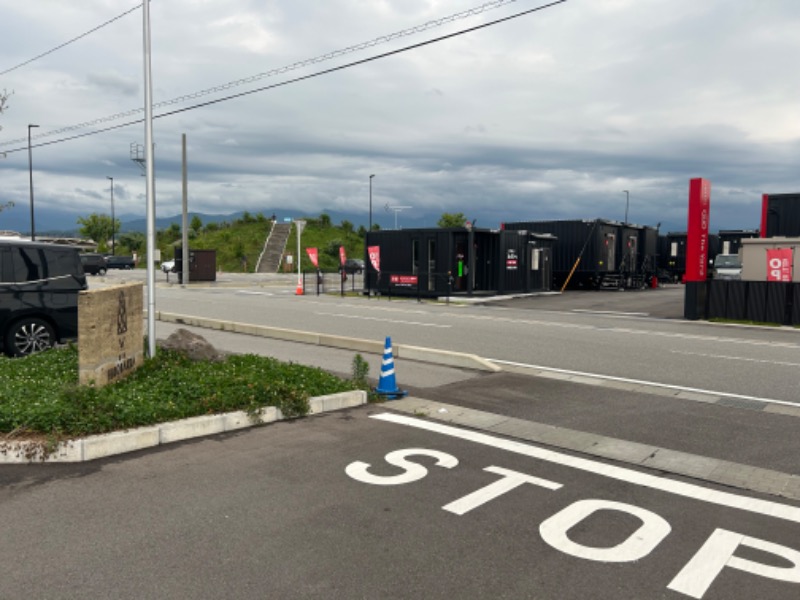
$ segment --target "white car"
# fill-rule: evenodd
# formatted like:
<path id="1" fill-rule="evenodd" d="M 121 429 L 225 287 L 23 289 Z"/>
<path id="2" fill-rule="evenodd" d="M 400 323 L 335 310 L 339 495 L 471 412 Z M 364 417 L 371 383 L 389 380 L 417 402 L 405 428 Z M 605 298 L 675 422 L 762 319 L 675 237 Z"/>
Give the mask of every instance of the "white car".
<path id="1" fill-rule="evenodd" d="M 161 270 L 166 273 L 174 272 L 175 266 L 175 261 L 173 260 L 168 260 L 161 263 Z"/>

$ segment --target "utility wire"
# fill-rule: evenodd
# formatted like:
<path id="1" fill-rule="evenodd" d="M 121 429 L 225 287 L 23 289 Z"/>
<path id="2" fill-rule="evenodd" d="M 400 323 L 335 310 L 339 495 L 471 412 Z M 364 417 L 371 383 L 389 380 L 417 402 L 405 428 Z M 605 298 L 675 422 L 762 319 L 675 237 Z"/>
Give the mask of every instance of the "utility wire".
<path id="1" fill-rule="evenodd" d="M 416 49 L 469 33 L 505 22 L 567 2 L 567 0 L 555 0 L 555 1 L 502 18 L 435 38 L 355 61 L 310 74 L 265 86 L 192 105 L 156 115 L 152 118 L 158 119 L 167 117 L 257 93 L 277 88 L 337 72 Z M 73 140 L 141 123 L 145 120 L 141 118 L 135 120 L 71 136 L 37 144 L 32 147 L 42 147 Z M 6 151 L 10 153 L 28 150 L 26 146 Z"/>
<path id="2" fill-rule="evenodd" d="M 389 42 L 399 38 L 415 34 L 500 7 L 518 0 L 493 0 L 479 6 L 394 33 L 305 60 L 221 85 L 153 104 L 153 108 L 163 108 L 255 82 L 265 78 L 288 73 L 304 67 L 327 61 L 348 54 Z M 33 140 L 49 137 L 130 117 L 143 113 L 145 108 L 136 108 L 108 116 L 46 132 L 35 134 Z M 1 147 L 23 142 L 28 138 L 18 138 L 0 143 Z"/>
<path id="3" fill-rule="evenodd" d="M 4 75 L 36 61 L 69 45 L 105 27 L 139 9 L 142 5 L 140 4 L 127 11 L 86 32 L 72 39 L 15 66 L 0 72 L 0 76 Z"/>

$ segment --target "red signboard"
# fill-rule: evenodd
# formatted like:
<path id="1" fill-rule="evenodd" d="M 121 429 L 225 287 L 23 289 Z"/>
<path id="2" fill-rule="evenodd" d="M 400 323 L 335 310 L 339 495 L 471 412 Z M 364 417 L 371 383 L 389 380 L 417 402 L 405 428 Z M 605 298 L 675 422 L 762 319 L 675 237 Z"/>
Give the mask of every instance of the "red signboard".
<path id="1" fill-rule="evenodd" d="M 768 209 L 769 205 L 769 198 L 768 194 L 762 194 L 762 213 L 761 217 L 760 238 L 766 238 L 767 236 Z"/>
<path id="2" fill-rule="evenodd" d="M 317 268 L 319 267 L 318 256 L 318 249 L 316 248 L 310 247 L 305 249 L 312 264 Z"/>
<path id="3" fill-rule="evenodd" d="M 418 282 L 418 276 L 414 275 L 390 275 L 390 283 L 395 286 L 404 287 L 412 287 L 417 286 Z"/>
<path id="4" fill-rule="evenodd" d="M 343 268 L 347 259 L 346 255 L 346 251 L 344 247 L 345 246 L 340 246 L 339 252 L 340 258 L 340 263 Z"/>
<path id="5" fill-rule="evenodd" d="M 699 282 L 706 281 L 708 265 L 709 242 L 708 237 L 710 214 L 710 181 L 700 178 L 690 179 L 689 196 L 687 237 L 686 246 L 686 263 L 685 282 Z"/>
<path id="6" fill-rule="evenodd" d="M 376 271 L 380 272 L 380 246 L 371 246 L 367 248 L 370 261 L 373 267 Z"/>
<path id="7" fill-rule="evenodd" d="M 775 249 L 767 249 L 767 281 L 788 282 L 792 282 L 793 260 L 793 252 L 791 248 L 779 248 Z"/>

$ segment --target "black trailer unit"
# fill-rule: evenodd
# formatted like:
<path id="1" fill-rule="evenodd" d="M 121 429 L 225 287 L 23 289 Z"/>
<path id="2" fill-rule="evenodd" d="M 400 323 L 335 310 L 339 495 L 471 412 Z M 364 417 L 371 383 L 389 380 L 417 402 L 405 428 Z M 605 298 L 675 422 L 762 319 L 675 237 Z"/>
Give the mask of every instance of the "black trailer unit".
<path id="1" fill-rule="evenodd" d="M 644 226 L 639 232 L 640 270 L 647 279 L 657 274 L 659 247 L 658 243 L 659 237 L 658 229 L 654 227 Z"/>
<path id="2" fill-rule="evenodd" d="M 659 267 L 673 283 L 682 281 L 685 274 L 687 232 L 669 232 L 664 240 L 658 241 L 662 248 L 659 254 Z M 716 234 L 709 234 L 708 239 L 708 273 L 712 272 L 710 268 L 716 255 L 720 253 L 720 236 Z"/>
<path id="3" fill-rule="evenodd" d="M 560 289 L 566 283 L 573 287 L 597 288 L 602 286 L 604 281 L 612 281 L 619 278 L 619 270 L 620 266 L 617 242 L 620 224 L 612 221 L 598 219 L 594 220 L 573 220 L 539 221 L 507 223 L 503 226 L 507 230 L 522 230 L 543 234 L 552 234 L 559 241 L 554 245 L 552 266 L 555 288 Z"/>
<path id="4" fill-rule="evenodd" d="M 763 199 L 762 216 L 762 225 L 763 237 L 800 237 L 800 193 L 790 193 L 788 194 L 773 194 L 765 195 Z"/>
<path id="5" fill-rule="evenodd" d="M 720 230 L 718 233 L 719 241 L 718 254 L 738 254 L 742 244 L 741 241 L 745 239 L 755 238 L 759 237 L 759 230 Z"/>
<path id="6" fill-rule="evenodd" d="M 368 232 L 365 247 L 379 247 L 380 271 L 376 270 L 370 260 L 366 261 L 364 284 L 366 292 L 370 294 L 417 296 L 421 297 L 538 291 L 550 289 L 550 259 L 554 238 L 520 231 L 509 232 L 481 229 L 445 228 Z"/>

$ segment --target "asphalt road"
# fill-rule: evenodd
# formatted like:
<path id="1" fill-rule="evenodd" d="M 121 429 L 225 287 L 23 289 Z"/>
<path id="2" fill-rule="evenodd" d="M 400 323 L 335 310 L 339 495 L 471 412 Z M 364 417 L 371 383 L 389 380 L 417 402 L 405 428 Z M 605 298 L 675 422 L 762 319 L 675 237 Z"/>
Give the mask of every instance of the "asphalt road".
<path id="1" fill-rule="evenodd" d="M 0 582 L 0 598 L 340 598 L 743 599 L 797 598 L 800 585 L 800 502 L 686 478 L 463 427 L 444 425 L 434 416 L 401 414 L 386 403 L 206 438 L 80 465 L 0 466 L 0 510 L 3 517 L 0 558 L 7 567 Z M 158 309 L 381 340 L 390 331 L 399 342 L 472 352 L 520 362 L 552 359 L 555 368 L 596 366 L 605 375 L 646 367 L 644 376 L 681 385 L 728 386 L 734 395 L 749 389 L 796 399 L 798 332 L 714 327 L 626 314 L 604 308 L 450 306 L 292 295 L 278 278 L 255 287 L 246 280 L 214 288 L 158 287 Z M 506 373 L 491 375 L 398 360 L 398 380 L 418 396 L 514 417 L 734 461 L 744 473 L 748 465 L 798 474 L 796 417 L 738 406 L 633 391 Z M 346 373 L 353 353 L 209 331 L 208 338 L 222 349 L 270 353 Z M 175 326 L 158 323 L 159 336 L 167 335 Z M 377 357 L 368 357 L 375 375 Z"/>
<path id="2" fill-rule="evenodd" d="M 793 403 L 800 401 L 800 330 L 788 328 L 748 328 L 656 318 L 636 314 L 644 311 L 619 311 L 571 308 L 567 310 L 529 308 L 536 299 L 526 300 L 526 307 L 516 308 L 487 305 L 451 305 L 329 296 L 293 296 L 285 287 L 261 288 L 247 286 L 185 289 L 175 287 L 157 289 L 156 309 L 160 311 L 376 340 L 389 336 L 397 343 L 474 353 L 490 359 L 714 391 L 745 398 L 764 398 Z M 679 288 L 632 293 L 655 300 L 663 292 L 663 299 L 679 300 Z"/>
<path id="3" fill-rule="evenodd" d="M 776 580 L 775 568 L 784 569 L 800 536 L 800 505 L 657 475 L 658 489 L 648 485 L 647 473 L 521 444 L 497 437 L 475 438 L 473 431 L 439 428 L 430 420 L 395 421 L 385 406 L 371 407 L 288 422 L 78 466 L 24 466 L 0 468 L 0 504 L 3 514 L 0 560 L 7 566 L 0 584 L 1 598 L 341 598 L 667 598 L 745 599 L 797 598 L 797 584 Z M 735 557 L 728 565 L 719 558 Z"/>

